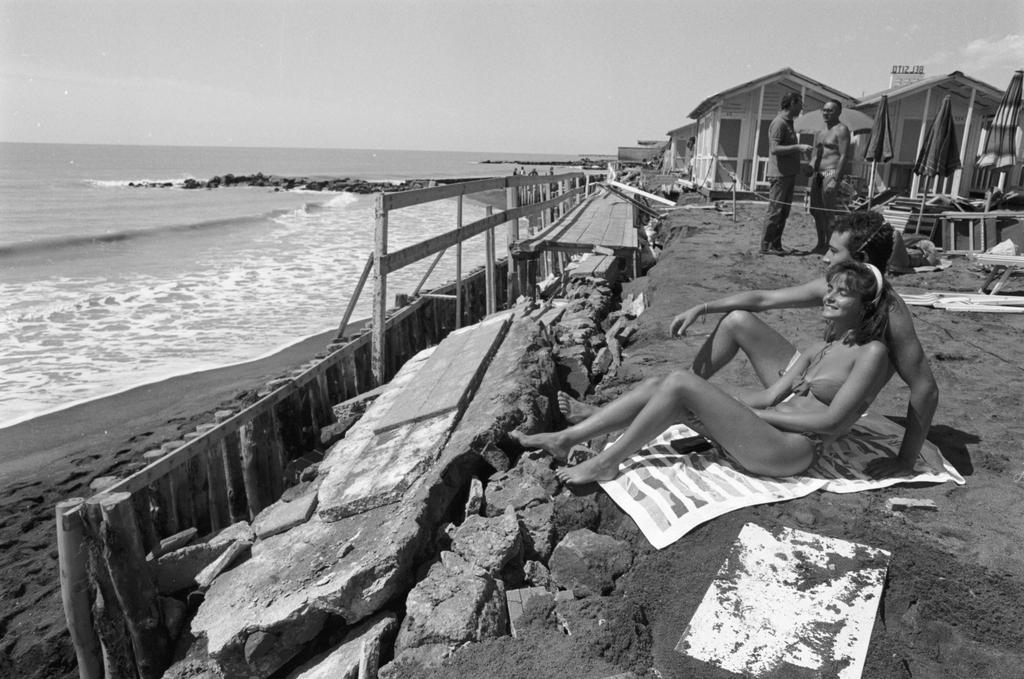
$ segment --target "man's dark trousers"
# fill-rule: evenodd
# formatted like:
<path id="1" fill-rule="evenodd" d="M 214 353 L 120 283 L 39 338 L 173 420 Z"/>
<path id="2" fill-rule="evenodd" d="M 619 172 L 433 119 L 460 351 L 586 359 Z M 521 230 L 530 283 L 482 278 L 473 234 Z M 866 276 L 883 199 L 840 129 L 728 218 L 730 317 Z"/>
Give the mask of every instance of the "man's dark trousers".
<path id="1" fill-rule="evenodd" d="M 796 175 L 770 177 L 769 205 L 763 226 L 763 230 L 761 242 L 761 250 L 782 248 L 782 234 L 788 218 L 795 191 Z"/>

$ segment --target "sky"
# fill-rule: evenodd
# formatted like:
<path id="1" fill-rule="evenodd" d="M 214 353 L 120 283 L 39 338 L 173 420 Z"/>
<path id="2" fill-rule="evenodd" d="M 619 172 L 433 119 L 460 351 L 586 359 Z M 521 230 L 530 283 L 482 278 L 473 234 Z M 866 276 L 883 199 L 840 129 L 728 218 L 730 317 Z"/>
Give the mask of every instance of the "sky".
<path id="1" fill-rule="evenodd" d="M 561 0 L 375 0 L 369 1 L 205 0 L 201 2 L 0 0 L 0 141 L 18 142 L 433 150 L 527 153 L 608 154 L 639 139 L 665 139 L 667 131 L 690 122 L 688 115 L 707 96 L 787 67 L 855 97 L 886 89 L 892 65 L 923 65 L 927 76 L 959 71 L 1003 90 L 1024 62 L 1024 0 L 729 1 Z"/>

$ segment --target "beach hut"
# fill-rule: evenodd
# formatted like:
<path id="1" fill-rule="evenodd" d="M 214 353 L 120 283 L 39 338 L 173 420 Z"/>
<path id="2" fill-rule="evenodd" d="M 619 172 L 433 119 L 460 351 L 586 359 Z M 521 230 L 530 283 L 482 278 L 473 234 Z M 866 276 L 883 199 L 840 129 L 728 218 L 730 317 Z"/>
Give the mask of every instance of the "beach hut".
<path id="1" fill-rule="evenodd" d="M 768 127 L 779 111 L 782 97 L 789 91 L 802 94 L 805 110 L 820 109 L 828 100 L 837 99 L 845 107 L 854 103 L 855 99 L 847 94 L 788 68 L 775 72 L 720 92 L 703 100 L 688 116 L 695 121 L 697 139 L 693 159 L 693 179 L 702 191 L 731 190 L 736 176 L 739 190 L 767 191 L 768 185 L 766 175 L 768 160 Z M 813 135 L 801 135 L 801 143 L 813 143 Z M 807 179 L 801 175 L 798 179 L 798 186 L 806 186 Z"/>
<path id="2" fill-rule="evenodd" d="M 689 140 L 696 137 L 697 123 L 693 122 L 667 132 L 669 139 L 669 152 L 665 155 L 666 161 L 663 169 L 668 172 L 689 172 L 694 149 L 686 147 Z"/>
<path id="3" fill-rule="evenodd" d="M 993 183 L 988 170 L 977 168 L 976 161 L 985 131 L 992 120 L 1002 98 L 1003 91 L 956 71 L 949 74 L 926 78 L 864 97 L 853 107 L 874 118 L 884 94 L 888 101 L 895 157 L 878 171 L 885 185 L 916 198 L 925 190 L 920 176 L 913 173 L 914 164 L 924 143 L 928 124 L 935 116 L 944 98 L 949 96 L 963 167 L 946 178 L 939 178 L 929 191 L 961 196 L 980 195 Z M 861 161 L 864 149 L 858 147 L 850 174 L 868 178 L 871 164 Z M 1009 181 L 1016 184 L 1020 182 L 1019 169 Z M 855 140 L 866 144 L 866 138 Z"/>

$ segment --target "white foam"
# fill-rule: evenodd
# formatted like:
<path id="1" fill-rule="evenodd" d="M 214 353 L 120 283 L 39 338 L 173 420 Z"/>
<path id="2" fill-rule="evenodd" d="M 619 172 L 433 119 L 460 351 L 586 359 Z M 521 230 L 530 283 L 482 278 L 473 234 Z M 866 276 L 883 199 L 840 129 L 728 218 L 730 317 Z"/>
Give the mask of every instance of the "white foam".
<path id="1" fill-rule="evenodd" d="M 30 283 L 0 281 L 0 383 L 0 427 L 176 375 L 249 361 L 337 325 L 373 244 L 373 203 L 352 194 L 339 194 L 315 210 L 299 209 L 229 234 L 205 235 L 191 232 L 170 236 L 158 243 L 140 241 L 124 251 L 125 265 L 93 276 L 58 276 Z M 455 227 L 455 200 L 393 211 L 390 221 L 389 244 L 393 251 Z M 413 290 L 429 263 L 425 261 L 388 276 L 389 293 Z M 484 261 L 482 236 L 464 244 L 464 271 Z M 427 288 L 454 278 L 454 253 L 449 251 L 433 274 Z M 484 217 L 483 207 L 467 202 L 464 206 L 464 224 Z M 370 315 L 370 294 L 365 290 L 355 314 Z"/>

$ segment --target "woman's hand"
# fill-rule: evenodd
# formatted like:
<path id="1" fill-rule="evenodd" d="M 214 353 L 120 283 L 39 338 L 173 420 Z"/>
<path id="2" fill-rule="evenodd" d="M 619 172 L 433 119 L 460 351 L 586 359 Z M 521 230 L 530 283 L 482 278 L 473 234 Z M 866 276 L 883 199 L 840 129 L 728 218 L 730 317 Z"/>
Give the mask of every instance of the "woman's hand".
<path id="1" fill-rule="evenodd" d="M 680 314 L 675 316 L 670 326 L 670 336 L 674 337 L 679 336 L 685 336 L 687 330 L 697 319 L 704 311 L 704 305 L 697 305 Z"/>

